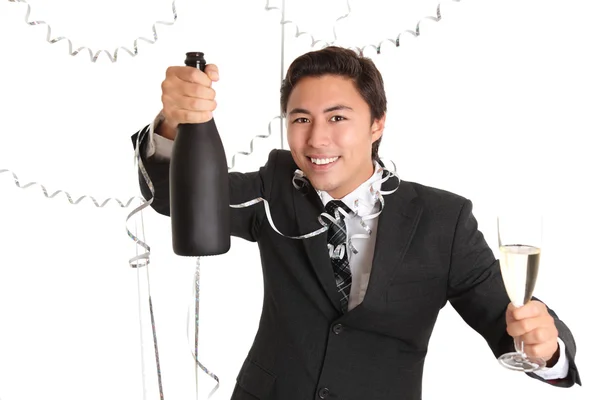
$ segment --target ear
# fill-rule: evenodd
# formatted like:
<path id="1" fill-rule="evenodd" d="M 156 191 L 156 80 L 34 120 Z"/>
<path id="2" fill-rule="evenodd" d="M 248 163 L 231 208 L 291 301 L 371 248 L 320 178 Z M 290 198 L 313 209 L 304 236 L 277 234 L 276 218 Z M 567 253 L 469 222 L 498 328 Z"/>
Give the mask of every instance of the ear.
<path id="1" fill-rule="evenodd" d="M 379 119 L 374 120 L 374 121 L 371 128 L 372 139 L 372 143 L 380 139 L 383 133 L 385 126 L 386 117 L 386 113 L 384 113 L 382 117 Z"/>

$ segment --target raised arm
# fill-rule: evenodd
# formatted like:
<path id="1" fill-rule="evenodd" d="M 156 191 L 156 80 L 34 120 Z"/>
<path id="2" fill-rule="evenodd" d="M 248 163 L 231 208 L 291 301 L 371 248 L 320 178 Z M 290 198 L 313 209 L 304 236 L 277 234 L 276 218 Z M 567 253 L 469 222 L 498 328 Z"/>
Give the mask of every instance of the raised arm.
<path id="1" fill-rule="evenodd" d="M 218 68 L 213 65 L 207 65 L 204 73 L 196 68 L 182 67 L 171 67 L 167 69 L 166 77 L 162 84 L 162 97 L 163 109 L 154 122 L 132 136 L 134 149 L 139 135 L 140 145 L 140 157 L 154 187 L 154 199 L 151 206 L 155 211 L 166 216 L 170 216 L 169 187 L 169 169 L 172 146 L 177 133 L 176 127 L 182 123 L 200 123 L 209 121 L 216 106 L 214 101 L 215 93 L 211 86 L 213 81 L 218 80 Z M 272 152 L 266 165 L 258 171 L 249 173 L 229 173 L 231 204 L 243 203 L 259 197 L 268 199 L 270 194 L 270 186 L 277 152 Z M 265 219 L 264 209 L 261 204 L 241 209 L 231 209 L 232 235 L 249 240 L 255 241 L 260 227 Z M 138 171 L 140 188 L 144 198 L 148 200 L 153 196 L 140 170 Z"/>
<path id="2" fill-rule="evenodd" d="M 510 301 L 503 284 L 499 264 L 478 228 L 477 222 L 472 213 L 472 203 L 467 200 L 463 205 L 457 220 L 452 251 L 452 256 L 448 287 L 448 297 L 450 302 L 466 323 L 483 336 L 496 357 L 508 352 L 514 351 L 513 339 L 507 332 L 506 312 Z M 566 360 L 561 360 L 568 362 L 568 371 L 566 376 L 559 379 L 546 379 L 535 373 L 527 374 L 532 377 L 557 386 L 569 387 L 576 383 L 581 384 L 578 371 L 575 365 L 575 357 L 576 349 L 573 337 L 567 326 L 558 317 L 555 312 L 548 308 L 548 312 L 554 318 L 559 337 L 564 344 Z"/>

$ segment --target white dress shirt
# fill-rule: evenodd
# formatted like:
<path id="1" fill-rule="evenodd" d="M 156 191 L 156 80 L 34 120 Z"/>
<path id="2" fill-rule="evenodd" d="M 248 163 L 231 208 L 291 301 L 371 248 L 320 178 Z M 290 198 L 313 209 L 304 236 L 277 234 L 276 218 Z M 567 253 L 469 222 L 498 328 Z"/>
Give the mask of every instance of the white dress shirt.
<path id="1" fill-rule="evenodd" d="M 149 138 L 146 149 L 146 158 L 153 157 L 157 161 L 168 161 L 171 155 L 173 147 L 173 141 L 155 133 L 156 127 L 158 126 L 159 118 L 160 114 L 157 116 L 152 124 L 150 124 L 149 131 Z"/>
<path id="2" fill-rule="evenodd" d="M 347 251 L 352 277 L 352 282 L 348 306 L 348 311 L 350 311 L 363 301 L 367 288 L 371 271 L 378 224 L 378 217 L 366 220 L 365 223 L 371 230 L 371 235 L 368 239 L 364 238 L 356 238 L 351 242 L 358 252 L 355 255 L 352 251 Z M 382 184 L 378 181 L 382 178 L 382 172 L 377 172 L 379 167 L 377 164 L 375 172 L 371 177 L 355 190 L 340 200 L 359 216 L 349 216 L 344 219 L 346 224 L 347 238 L 351 238 L 354 234 L 366 234 L 365 229 L 359 224 L 360 218 L 373 213 L 376 208 L 377 199 L 370 193 L 369 187 L 372 185 L 375 192 L 379 190 Z M 324 205 L 333 199 L 327 192 L 321 191 L 317 191 Z"/>
<path id="3" fill-rule="evenodd" d="M 352 275 L 352 284 L 349 299 L 348 309 L 351 310 L 363 301 L 368 285 L 371 272 L 377 233 L 378 217 L 364 221 L 372 232 L 369 238 L 356 238 L 352 243 L 358 252 L 357 255 L 348 250 L 350 267 Z M 355 234 L 365 234 L 366 232 L 359 223 L 359 218 L 373 213 L 377 201 L 371 194 L 369 188 L 372 184 L 374 190 L 378 191 L 381 185 L 379 181 L 382 177 L 379 165 L 375 162 L 375 172 L 371 177 L 351 193 L 340 200 L 359 216 L 345 218 L 348 238 Z M 157 119 L 150 127 L 148 146 L 146 152 L 147 157 L 153 156 L 155 160 L 169 161 L 174 142 L 155 133 Z M 560 352 L 559 361 L 551 368 L 545 368 L 534 373 L 545 379 L 561 379 L 567 376 L 569 364 L 565 352 L 564 342 L 559 338 L 558 340 Z M 333 198 L 327 192 L 317 191 L 324 205 Z"/>

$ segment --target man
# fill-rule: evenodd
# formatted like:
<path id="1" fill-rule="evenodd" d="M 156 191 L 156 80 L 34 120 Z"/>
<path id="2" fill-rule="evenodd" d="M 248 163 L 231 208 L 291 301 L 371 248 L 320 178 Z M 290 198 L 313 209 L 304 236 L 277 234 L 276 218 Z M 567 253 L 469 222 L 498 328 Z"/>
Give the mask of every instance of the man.
<path id="1" fill-rule="evenodd" d="M 553 385 L 568 387 L 581 381 L 574 361 L 575 343 L 569 330 L 547 306 L 536 300 L 518 309 L 510 306 L 495 257 L 477 228 L 470 201 L 448 192 L 391 177 L 382 170 L 378 150 L 385 124 L 387 103 L 382 78 L 372 61 L 343 48 L 331 47 L 301 55 L 290 66 L 281 89 L 281 109 L 287 120 L 287 135 L 290 151 L 273 150 L 264 166 L 253 173 L 230 173 L 230 203 L 239 204 L 262 196 L 270 205 L 273 224 L 286 236 L 300 236 L 321 228 L 318 217 L 327 211 L 344 230 L 332 231 L 298 241 L 285 237 L 274 231 L 262 206 L 232 209 L 232 235 L 259 243 L 264 277 L 264 305 L 257 336 L 238 377 L 232 400 L 297 400 L 334 398 L 348 400 L 412 400 L 421 399 L 421 380 L 428 342 L 440 309 L 449 301 L 465 321 L 484 337 L 496 357 L 514 350 L 513 337 L 523 337 L 526 353 L 546 359 L 548 368 L 528 375 Z M 169 67 L 163 85 L 163 110 L 153 125 L 143 129 L 141 154 L 156 191 L 152 207 L 161 214 L 169 215 L 168 159 L 177 124 L 209 122 L 216 105 L 212 81 L 218 81 L 218 67 L 209 64 L 204 73 L 189 67 Z M 291 181 L 298 169 L 304 174 L 306 186 L 299 188 Z M 348 245 L 348 237 L 365 232 L 360 219 L 372 232 L 351 242 L 355 251 Z M 383 190 L 385 203 L 380 215 L 376 194 Z M 151 196 L 144 180 L 140 178 L 141 189 L 147 200 Z"/>

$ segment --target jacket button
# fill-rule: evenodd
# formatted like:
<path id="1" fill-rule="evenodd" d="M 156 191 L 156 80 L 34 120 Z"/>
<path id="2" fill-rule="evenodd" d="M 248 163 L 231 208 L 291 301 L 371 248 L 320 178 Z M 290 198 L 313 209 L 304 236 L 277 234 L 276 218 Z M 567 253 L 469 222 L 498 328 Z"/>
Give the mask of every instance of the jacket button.
<path id="1" fill-rule="evenodd" d="M 344 329 L 343 325 L 341 324 L 337 324 L 333 326 L 333 332 L 337 335 L 339 335 Z"/>
<path id="2" fill-rule="evenodd" d="M 319 398 L 322 399 L 326 399 L 328 397 L 329 393 L 329 389 L 327 388 L 321 388 L 318 393 Z"/>

